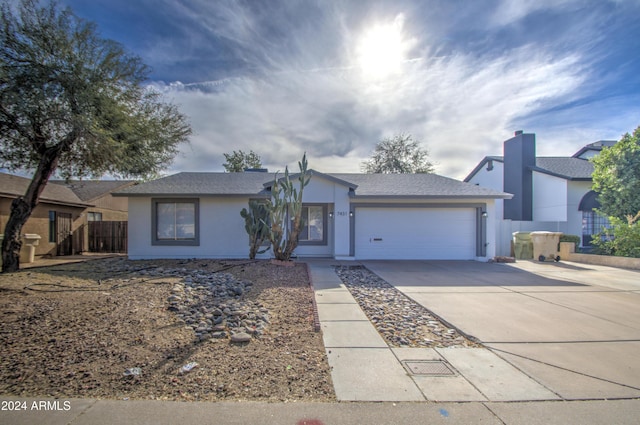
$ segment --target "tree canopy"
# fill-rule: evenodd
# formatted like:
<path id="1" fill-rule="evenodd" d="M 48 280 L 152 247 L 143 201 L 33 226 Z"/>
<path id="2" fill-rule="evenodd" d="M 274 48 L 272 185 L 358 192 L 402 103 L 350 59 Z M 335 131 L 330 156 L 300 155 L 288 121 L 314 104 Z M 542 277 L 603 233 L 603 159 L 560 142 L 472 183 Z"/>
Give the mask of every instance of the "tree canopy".
<path id="1" fill-rule="evenodd" d="M 399 134 L 391 138 L 385 138 L 377 144 L 370 159 L 362 163 L 362 168 L 365 173 L 434 173 L 434 164 L 428 160 L 429 154 L 427 150 L 420 147 L 420 144 L 412 138 L 411 134 Z"/>
<path id="2" fill-rule="evenodd" d="M 235 150 L 230 154 L 225 153 L 223 154 L 227 162 L 223 164 L 226 172 L 242 172 L 246 169 L 257 168 L 262 168 L 261 157 L 251 150 L 247 154 L 241 150 L 235 151 Z"/>
<path id="3" fill-rule="evenodd" d="M 17 269 L 20 244 L 20 230 L 30 215 L 51 175 L 57 171 L 63 177 L 99 177 L 107 173 L 115 176 L 152 177 L 168 166 L 178 151 L 178 145 L 188 140 L 191 130 L 186 118 L 175 106 L 162 100 L 160 95 L 144 84 L 150 70 L 137 56 L 127 53 L 119 43 L 99 37 L 95 24 L 79 18 L 69 8 L 61 9 L 55 1 L 41 8 L 37 0 L 22 0 L 16 8 L 4 0 L 1 6 L 0 29 L 0 166 L 12 170 L 33 171 L 33 179 L 25 195 L 13 201 L 2 244 L 3 270 Z"/>
<path id="4" fill-rule="evenodd" d="M 640 211 L 640 126 L 631 134 L 627 133 L 613 146 L 602 150 L 592 161 L 594 166 L 593 179 L 593 190 L 597 192 L 599 201 L 601 205 L 600 212 L 610 217 L 616 217 L 623 220 L 637 215 Z"/>
<path id="5" fill-rule="evenodd" d="M 56 157 L 56 167 L 63 177 L 111 174 L 116 175 L 146 177 L 156 174 L 169 164 L 177 152 L 177 145 L 187 139 L 191 128 L 175 106 L 161 101 L 160 95 L 142 84 L 150 73 L 139 57 L 127 54 L 121 45 L 113 41 L 100 38 L 95 25 L 74 15 L 70 9 L 60 10 L 54 1 L 47 7 L 40 8 L 36 0 L 23 0 L 15 15 L 7 3 L 2 4 L 0 39 L 0 158 L 2 166 L 12 170 L 20 169 L 35 170 L 47 152 Z"/>

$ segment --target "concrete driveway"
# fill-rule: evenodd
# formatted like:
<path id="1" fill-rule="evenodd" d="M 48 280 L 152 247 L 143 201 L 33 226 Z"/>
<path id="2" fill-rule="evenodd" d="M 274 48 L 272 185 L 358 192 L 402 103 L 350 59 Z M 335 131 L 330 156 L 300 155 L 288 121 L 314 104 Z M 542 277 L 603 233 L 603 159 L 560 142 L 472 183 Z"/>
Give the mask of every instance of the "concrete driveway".
<path id="1" fill-rule="evenodd" d="M 463 332 L 480 340 L 495 353 L 564 399 L 625 398 L 640 398 L 640 272 L 572 263 L 542 263 L 523 261 L 513 264 L 495 264 L 466 261 L 366 261 L 364 265 L 401 291 Z"/>

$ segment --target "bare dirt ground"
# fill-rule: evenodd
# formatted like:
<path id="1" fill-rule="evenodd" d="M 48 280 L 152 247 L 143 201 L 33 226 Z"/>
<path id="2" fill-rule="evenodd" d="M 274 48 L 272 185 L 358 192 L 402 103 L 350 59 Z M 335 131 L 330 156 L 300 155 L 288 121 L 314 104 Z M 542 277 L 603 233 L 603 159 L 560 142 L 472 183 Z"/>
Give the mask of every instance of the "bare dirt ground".
<path id="1" fill-rule="evenodd" d="M 266 261 L 130 261 L 119 258 L 23 270 L 17 273 L 0 274 L 0 395 L 187 400 L 335 401 L 329 368 L 320 333 L 313 332 L 312 295 L 304 264 L 293 267 L 276 266 Z M 198 340 L 193 329 L 185 324 L 169 307 L 168 299 L 181 276 L 152 275 L 149 271 L 176 268 L 214 272 L 221 270 L 254 284 L 242 297 L 266 308 L 269 313 L 269 322 L 265 331 L 247 343 L 232 343 L 229 338 Z M 198 363 L 190 372 L 180 374 L 180 367 L 192 362 Z"/>

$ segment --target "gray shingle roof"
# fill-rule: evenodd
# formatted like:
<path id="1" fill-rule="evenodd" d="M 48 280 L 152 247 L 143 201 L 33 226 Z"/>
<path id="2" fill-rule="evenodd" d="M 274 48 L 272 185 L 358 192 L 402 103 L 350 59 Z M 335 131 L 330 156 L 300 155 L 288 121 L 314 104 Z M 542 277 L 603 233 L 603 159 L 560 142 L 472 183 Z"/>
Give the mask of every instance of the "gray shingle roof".
<path id="1" fill-rule="evenodd" d="M 614 140 L 601 140 L 589 144 L 583 147 L 571 157 L 577 158 L 581 157 L 585 153 L 589 151 L 600 152 L 604 148 L 611 147 L 618 142 Z"/>
<path id="2" fill-rule="evenodd" d="M 140 184 L 131 186 L 114 193 L 115 196 L 196 196 L 200 195 L 217 196 L 268 195 L 263 184 L 273 179 L 273 174 L 253 172 L 237 173 L 193 172 L 184 172 Z"/>
<path id="3" fill-rule="evenodd" d="M 69 181 L 61 180 L 51 180 L 50 183 L 62 185 L 67 187 L 73 191 L 82 201 L 91 201 L 104 195 L 135 183 L 135 181 L 127 180 L 73 180 Z"/>
<path id="4" fill-rule="evenodd" d="M 91 205 L 84 202 L 68 188 L 64 186 L 56 184 L 48 183 L 45 187 L 40 197 L 40 201 L 49 203 L 74 206 L 86 207 Z M 14 198 L 24 195 L 30 183 L 30 179 L 5 173 L 0 173 L 0 196 L 4 196 Z"/>
<path id="5" fill-rule="evenodd" d="M 511 196 L 507 194 L 435 174 L 330 174 L 340 179 L 351 182 L 358 186 L 355 192 L 355 197 L 402 197 L 439 198 L 469 198 L 474 197 L 507 198 Z"/>
<path id="6" fill-rule="evenodd" d="M 353 189 L 355 197 L 431 198 L 507 198 L 511 196 L 501 192 L 433 174 L 358 174 L 316 173 L 317 176 L 332 179 Z M 127 188 L 114 194 L 121 196 L 268 196 L 268 185 L 273 179 L 273 174 L 257 173 L 195 173 L 185 172 Z"/>
<path id="7" fill-rule="evenodd" d="M 589 161 L 582 159 L 571 157 L 537 157 L 535 170 L 541 172 L 572 180 L 591 180 L 594 169 L 593 164 Z"/>
<path id="8" fill-rule="evenodd" d="M 571 180 L 591 180 L 594 168 L 592 163 L 587 160 L 574 157 L 536 157 L 536 167 L 533 168 L 535 171 Z M 481 169 L 490 161 L 504 162 L 503 156 L 486 156 L 463 181 L 468 181 Z"/>

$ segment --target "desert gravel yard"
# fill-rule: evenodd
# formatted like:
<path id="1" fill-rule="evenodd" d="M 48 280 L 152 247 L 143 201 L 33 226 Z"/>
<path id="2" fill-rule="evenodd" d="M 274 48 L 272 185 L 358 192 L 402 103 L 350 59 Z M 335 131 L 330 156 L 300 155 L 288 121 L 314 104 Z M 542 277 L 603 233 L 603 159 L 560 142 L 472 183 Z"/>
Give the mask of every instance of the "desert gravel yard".
<path id="1" fill-rule="evenodd" d="M 332 401 L 335 397 L 321 334 L 313 330 L 312 295 L 304 263 L 289 267 L 271 264 L 267 261 L 164 260 L 160 261 L 128 261 L 121 257 L 23 270 L 17 273 L 0 274 L 0 314 L 2 326 L 0 333 L 0 394 L 6 396 L 33 396 L 190 400 Z"/>

